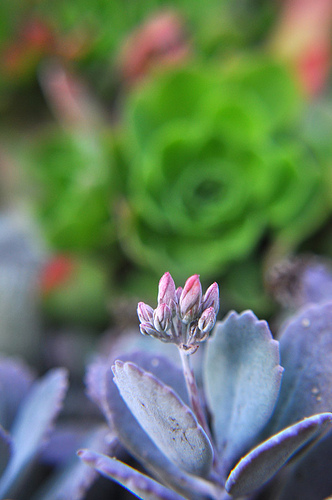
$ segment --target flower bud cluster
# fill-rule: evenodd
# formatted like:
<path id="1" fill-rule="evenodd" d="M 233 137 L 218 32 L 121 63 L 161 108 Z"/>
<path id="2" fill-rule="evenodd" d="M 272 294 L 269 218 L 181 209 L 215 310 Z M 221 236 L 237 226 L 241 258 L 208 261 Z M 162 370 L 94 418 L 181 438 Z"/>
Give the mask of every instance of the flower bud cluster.
<path id="1" fill-rule="evenodd" d="M 142 334 L 151 336 L 157 338 L 161 341 L 175 343 L 189 354 L 196 351 L 200 342 L 206 340 L 216 321 L 216 317 L 219 309 L 219 289 L 217 283 L 213 283 L 203 295 L 200 280 L 198 275 L 194 275 L 188 278 L 183 288 L 176 288 L 175 284 L 171 275 L 167 272 L 162 277 L 159 282 L 158 295 L 158 306 L 154 309 L 143 302 L 139 302 L 137 309 L 140 325 L 140 330 Z"/>

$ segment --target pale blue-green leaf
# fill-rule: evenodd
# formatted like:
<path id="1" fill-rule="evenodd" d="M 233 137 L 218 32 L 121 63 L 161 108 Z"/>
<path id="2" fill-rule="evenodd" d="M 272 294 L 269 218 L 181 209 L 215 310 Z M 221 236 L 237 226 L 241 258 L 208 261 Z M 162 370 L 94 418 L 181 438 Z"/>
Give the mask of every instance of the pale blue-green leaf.
<path id="1" fill-rule="evenodd" d="M 133 363 L 124 363 L 118 360 L 113 367 L 114 379 L 122 397 L 137 420 L 158 447 L 169 459 L 183 470 L 192 474 L 203 477 L 208 475 L 212 467 L 213 453 L 210 441 L 191 410 L 170 387 L 164 384 L 152 374 L 141 369 Z"/>
<path id="2" fill-rule="evenodd" d="M 217 323 L 214 333 L 207 346 L 204 377 L 208 403 L 212 412 L 212 418 L 214 433 L 223 463 L 223 475 L 240 455 L 244 453 L 270 417 L 278 395 L 282 371 L 279 361 L 278 342 L 273 339 L 266 321 L 259 321 L 251 311 L 246 311 L 240 314 L 231 312 L 224 321 Z"/>
<path id="3" fill-rule="evenodd" d="M 184 497 L 172 491 L 145 475 L 139 472 L 127 465 L 113 458 L 107 456 L 87 449 L 83 449 L 78 452 L 79 457 L 88 465 L 94 468 L 103 475 L 114 480 L 126 488 L 133 493 L 139 498 L 146 500 L 184 500 Z"/>
<path id="4" fill-rule="evenodd" d="M 25 397 L 35 378 L 31 369 L 21 360 L 4 356 L 0 356 L 0 423 L 5 429 L 9 430 L 14 420 L 17 411 L 24 397 Z"/>
<path id="5" fill-rule="evenodd" d="M 280 348 L 281 362 L 285 369 L 279 397 L 271 422 L 268 427 L 267 431 L 269 435 L 305 417 L 331 410 L 332 404 L 332 301 L 319 305 L 312 305 L 302 310 L 287 324 L 280 337 Z"/>
<path id="6" fill-rule="evenodd" d="M 109 419 L 110 425 L 126 448 L 153 476 L 185 497 L 189 496 L 193 500 L 204 500 L 211 497 L 210 491 L 211 487 L 210 483 L 200 478 L 189 475 L 182 471 L 164 455 L 138 423 L 120 395 L 118 389 L 113 380 L 113 374 L 110 368 L 104 373 L 106 387 L 103 388 L 103 383 L 99 383 L 98 378 L 103 374 L 103 368 L 95 367 L 91 376 L 91 390 L 103 409 L 105 416 Z M 130 355 L 122 356 L 122 361 L 133 361 L 146 370 L 156 375 L 166 384 L 174 388 L 184 402 L 188 401 L 186 388 L 182 371 L 168 360 L 159 355 L 143 352 L 138 352 Z"/>
<path id="7" fill-rule="evenodd" d="M 1 476 L 4 470 L 5 470 L 10 459 L 11 454 L 12 450 L 12 441 L 10 435 L 5 431 L 1 425 L 0 426 L 0 476 Z"/>
<path id="8" fill-rule="evenodd" d="M 95 470 L 77 459 L 75 453 L 71 459 L 60 468 L 33 498 L 33 500 L 80 500 L 84 498 L 88 489 L 90 488 L 96 478 L 97 474 Z M 100 453 L 113 453 L 113 443 L 115 444 L 116 438 L 111 439 L 109 428 L 102 427 L 98 427 L 87 433 L 85 439 L 80 443 L 80 447 L 85 446 L 93 449 Z"/>
<path id="9" fill-rule="evenodd" d="M 10 461 L 1 480 L 0 487 L 0 496 L 10 491 L 12 487 L 17 487 L 18 483 L 18 479 L 22 479 L 27 469 L 40 450 L 45 441 L 53 423 L 62 406 L 67 387 L 67 372 L 63 369 L 55 369 L 50 371 L 43 377 L 34 383 L 21 406 L 12 429 L 13 453 Z"/>
<path id="10" fill-rule="evenodd" d="M 113 343 L 111 353 L 106 356 L 99 356 L 89 365 L 86 374 L 85 381 L 88 396 L 97 404 L 108 420 L 110 420 L 109 406 L 107 399 L 106 374 L 109 369 L 117 358 L 121 357 L 122 361 L 131 361 L 148 371 L 157 375 L 165 383 L 170 386 L 176 391 L 186 404 L 188 403 L 188 396 L 185 382 L 181 368 L 181 362 L 177 352 L 176 346 L 169 344 L 161 344 L 160 341 L 140 335 L 138 337 L 137 330 L 133 336 L 131 333 L 125 335 Z"/>
<path id="11" fill-rule="evenodd" d="M 304 456 L 291 467 L 286 477 L 282 477 L 282 487 L 278 486 L 278 500 L 293 500 L 298 499 L 302 500 L 323 499 L 327 499 L 332 491 L 332 476 L 331 472 L 332 454 L 332 433 L 329 433 L 326 437 L 319 442 L 309 453 L 305 453 Z M 272 483 L 271 488 L 275 487 Z M 276 476 L 276 481 L 279 479 Z"/>
<path id="12" fill-rule="evenodd" d="M 112 416 L 117 410 L 117 401 L 120 405 L 120 413 L 121 417 L 120 422 L 122 422 L 123 406 L 121 404 L 122 400 L 118 395 L 117 389 L 109 399 L 108 394 L 107 373 L 111 367 L 116 358 L 111 355 L 106 357 L 98 356 L 88 367 L 85 379 L 88 395 L 99 407 L 109 422 L 113 420 Z M 182 370 L 178 366 L 156 352 L 147 352 L 135 350 L 134 352 L 120 355 L 123 361 L 132 361 L 144 369 L 158 376 L 167 385 L 172 387 L 186 404 L 188 404 L 188 395 Z M 175 347 L 166 343 L 165 348 Z M 145 342 L 145 338 L 140 336 Z M 130 342 L 130 337 L 126 339 Z M 120 349 L 116 349 L 117 354 Z M 174 358 L 174 349 L 172 353 Z M 171 360 L 171 353 L 169 357 Z"/>
<path id="13" fill-rule="evenodd" d="M 258 446 L 245 456 L 241 460 L 231 472 L 226 483 L 226 489 L 231 495 L 240 496 L 251 493 L 261 486 L 275 475 L 293 454 L 312 441 L 316 441 L 325 435 L 332 428 L 332 413 L 322 413 L 303 420 L 283 430 Z"/>

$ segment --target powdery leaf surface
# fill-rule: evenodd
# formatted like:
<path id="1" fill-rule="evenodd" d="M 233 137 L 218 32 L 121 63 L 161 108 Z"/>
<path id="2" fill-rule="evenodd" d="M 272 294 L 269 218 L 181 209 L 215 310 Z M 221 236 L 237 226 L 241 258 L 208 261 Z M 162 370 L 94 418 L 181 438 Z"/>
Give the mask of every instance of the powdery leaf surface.
<path id="1" fill-rule="evenodd" d="M 13 442 L 13 453 L 6 469 L 0 483 L 0 496 L 5 494 L 17 481 L 35 457 L 42 447 L 54 421 L 62 406 L 62 404 L 67 388 L 67 374 L 66 370 L 60 368 L 51 370 L 43 377 L 39 379 L 32 385 L 30 390 L 21 406 L 11 431 L 11 435 Z"/>
<path id="2" fill-rule="evenodd" d="M 147 500 L 183 500 L 185 498 L 163 486 L 147 476 L 139 472 L 127 465 L 117 460 L 90 450 L 84 449 L 78 452 L 79 457 L 83 460 L 83 462 L 99 471 L 103 475 L 114 480 L 142 499 Z"/>
<path id="3" fill-rule="evenodd" d="M 214 433 L 223 462 L 223 473 L 228 470 L 232 463 L 242 455 L 266 423 L 272 413 L 278 394 L 281 380 L 282 368 L 279 364 L 279 355 L 278 342 L 274 340 L 265 321 L 259 321 L 251 311 L 246 311 L 240 314 L 231 312 L 224 321 L 217 323 L 213 336 L 207 346 L 207 354 L 205 366 L 205 384 L 209 406 L 212 411 Z"/>
<path id="4" fill-rule="evenodd" d="M 298 313 L 286 326 L 280 336 L 280 348 L 281 362 L 285 371 L 277 404 L 268 431 L 272 434 L 301 419 L 322 412 L 331 411 L 332 403 L 332 302 L 309 306 Z"/>
<path id="5" fill-rule="evenodd" d="M 283 430 L 258 446 L 245 456 L 231 472 L 226 483 L 226 490 L 231 494 L 235 496 L 240 496 L 248 494 L 252 492 L 258 488 L 271 478 L 287 461 L 295 452 L 311 441 L 321 438 L 332 426 L 332 413 L 323 413 L 303 420 Z"/>
<path id="6" fill-rule="evenodd" d="M 115 380 L 121 395 L 137 420 L 158 447 L 169 459 L 183 470 L 192 474 L 200 476 L 207 476 L 211 470 L 213 455 L 211 444 L 204 431 L 198 423 L 190 408 L 184 404 L 172 389 L 164 384 L 153 375 L 141 369 L 133 363 L 117 361 L 113 368 Z"/>

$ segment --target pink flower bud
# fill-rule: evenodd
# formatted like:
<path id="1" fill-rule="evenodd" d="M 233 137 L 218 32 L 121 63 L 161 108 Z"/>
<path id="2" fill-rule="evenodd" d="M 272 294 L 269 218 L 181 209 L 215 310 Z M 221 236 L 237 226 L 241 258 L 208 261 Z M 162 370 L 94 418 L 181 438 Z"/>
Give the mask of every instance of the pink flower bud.
<path id="1" fill-rule="evenodd" d="M 202 290 L 201 284 L 199 279 L 199 275 L 196 274 L 188 278 L 182 291 L 179 302 L 180 313 L 183 323 L 187 324 L 194 320 L 200 313 L 201 308 Z"/>
<path id="2" fill-rule="evenodd" d="M 147 323 L 141 323 L 140 326 L 140 332 L 144 335 L 155 337 L 159 337 L 159 333 L 153 327 L 150 323 L 146 322 Z"/>
<path id="3" fill-rule="evenodd" d="M 183 287 L 178 287 L 176 290 L 176 294 L 177 304 L 179 304 L 180 297 L 183 289 L 181 288 Z"/>
<path id="4" fill-rule="evenodd" d="M 215 310 L 213 306 L 211 306 L 203 311 L 202 315 L 200 317 L 198 322 L 198 326 L 199 330 L 203 333 L 207 333 L 211 331 L 215 324 L 216 320 L 216 314 Z"/>
<path id="5" fill-rule="evenodd" d="M 219 309 L 219 289 L 218 285 L 215 281 L 206 291 L 206 292 L 203 297 L 202 302 L 202 307 L 203 311 L 208 308 L 213 307 L 216 314 L 218 313 Z"/>
<path id="6" fill-rule="evenodd" d="M 172 314 L 171 310 L 166 303 L 161 303 L 155 310 L 153 316 L 153 320 L 154 326 L 157 331 L 162 332 L 167 331 L 170 326 L 172 318 Z"/>
<path id="7" fill-rule="evenodd" d="M 152 324 L 153 316 L 153 308 L 143 302 L 139 302 L 137 308 L 137 313 L 140 323 L 151 322 Z"/>
<path id="8" fill-rule="evenodd" d="M 173 309 L 176 302 L 176 290 L 174 281 L 169 272 L 166 272 L 162 277 L 159 282 L 158 293 L 158 305 L 162 304 L 166 304 Z"/>

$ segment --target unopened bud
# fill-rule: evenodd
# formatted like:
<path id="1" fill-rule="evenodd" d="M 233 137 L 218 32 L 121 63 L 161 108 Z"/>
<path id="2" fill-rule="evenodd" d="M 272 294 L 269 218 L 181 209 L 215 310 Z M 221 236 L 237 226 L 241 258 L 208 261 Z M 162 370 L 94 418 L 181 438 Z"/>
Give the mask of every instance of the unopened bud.
<path id="1" fill-rule="evenodd" d="M 152 322 L 153 318 L 153 313 L 154 311 L 152 307 L 148 305 L 143 302 L 139 302 L 137 308 L 137 313 L 140 323 L 151 322 Z"/>
<path id="2" fill-rule="evenodd" d="M 202 307 L 203 311 L 208 308 L 213 307 L 216 314 L 218 313 L 219 309 L 219 289 L 218 285 L 215 281 L 206 291 L 206 292 L 203 297 L 202 302 Z"/>
<path id="3" fill-rule="evenodd" d="M 194 320 L 200 313 L 201 308 L 202 290 L 201 284 L 199 279 L 199 275 L 192 275 L 186 282 L 181 294 L 179 302 L 180 313 L 183 323 L 187 324 Z"/>
<path id="4" fill-rule="evenodd" d="M 198 321 L 198 326 L 199 330 L 203 333 L 207 333 L 211 331 L 215 324 L 216 320 L 216 313 L 214 308 L 213 306 L 204 310 Z"/>
<path id="5" fill-rule="evenodd" d="M 140 326 L 140 332 L 144 335 L 155 337 L 158 337 L 159 335 L 158 331 L 149 323 L 147 322 L 145 323 L 141 323 Z"/>
<path id="6" fill-rule="evenodd" d="M 153 316 L 153 320 L 154 326 L 157 331 L 162 332 L 167 331 L 170 326 L 172 319 L 172 314 L 171 310 L 166 303 L 161 303 L 155 310 Z"/>
<path id="7" fill-rule="evenodd" d="M 166 304 L 170 307 L 175 307 L 171 304 L 176 303 L 176 291 L 175 284 L 172 277 L 168 271 L 162 277 L 159 282 L 158 293 L 158 305 L 162 304 Z"/>
<path id="8" fill-rule="evenodd" d="M 183 289 L 182 287 L 178 287 L 176 290 L 176 294 L 177 304 L 179 303 L 181 294 Z"/>

